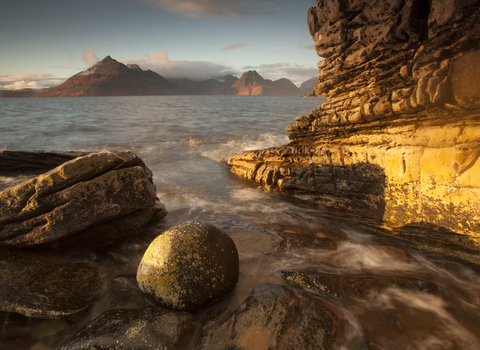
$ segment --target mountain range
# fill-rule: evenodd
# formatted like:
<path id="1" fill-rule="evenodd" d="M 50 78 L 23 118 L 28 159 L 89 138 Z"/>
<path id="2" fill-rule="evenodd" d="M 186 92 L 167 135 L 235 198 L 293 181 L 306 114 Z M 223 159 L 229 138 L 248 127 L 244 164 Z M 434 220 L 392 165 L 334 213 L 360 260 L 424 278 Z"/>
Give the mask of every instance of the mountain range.
<path id="1" fill-rule="evenodd" d="M 86 70 L 75 74 L 60 85 L 38 91 L 30 89 L 12 91 L 8 90 L 0 90 L 0 97 L 53 97 L 76 96 L 134 96 L 157 95 L 294 95 L 298 96 L 304 94 L 308 95 L 313 90 L 312 79 L 316 82 L 316 78 L 312 78 L 306 82 L 299 88 L 289 80 L 284 78 L 274 81 L 262 78 L 256 71 L 245 72 L 240 79 L 231 75 L 227 75 L 203 81 L 197 81 L 185 78 L 181 79 L 167 79 L 150 70 L 143 70 L 138 65 L 132 64 L 126 65 L 107 56 Z"/>

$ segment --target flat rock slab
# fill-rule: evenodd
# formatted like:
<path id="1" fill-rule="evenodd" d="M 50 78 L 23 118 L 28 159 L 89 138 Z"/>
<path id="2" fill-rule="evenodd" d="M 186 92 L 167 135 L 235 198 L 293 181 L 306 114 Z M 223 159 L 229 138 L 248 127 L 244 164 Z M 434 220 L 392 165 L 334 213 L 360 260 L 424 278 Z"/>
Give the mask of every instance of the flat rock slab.
<path id="1" fill-rule="evenodd" d="M 181 349 L 195 327 L 195 323 L 192 315 L 182 311 L 174 311 L 157 307 L 159 308 L 109 310 L 98 317 L 81 330 L 75 337 L 62 347 L 62 350 L 99 349 Z"/>
<path id="2" fill-rule="evenodd" d="M 210 320 L 202 330 L 199 343 L 197 349 L 314 349 L 318 350 L 325 349 L 331 349 L 340 329 L 340 321 L 334 312 L 322 305 L 314 304 L 309 307 L 301 314 L 300 309 L 300 300 L 290 288 L 276 284 L 264 283 L 255 288 L 239 307 L 235 311 L 226 313 Z"/>
<path id="3" fill-rule="evenodd" d="M 372 291 L 381 291 L 386 289 L 392 287 L 421 292 L 434 292 L 438 290 L 437 284 L 431 282 L 418 279 L 413 279 L 397 277 L 388 277 L 378 276 L 374 277 L 354 276 L 343 276 L 331 274 L 313 273 L 308 273 L 293 271 L 282 271 L 281 275 L 287 281 L 296 286 L 313 290 L 338 298 L 357 297 L 361 297 Z"/>
<path id="4" fill-rule="evenodd" d="M 56 262 L 50 258 L 42 259 L 34 256 L 28 257 L 29 253 L 20 253 L 2 248 L 0 252 L 0 311 L 19 313 L 30 318 L 53 319 L 68 318 L 87 307 L 93 297 L 101 291 L 103 284 L 102 271 L 86 263 L 70 263 Z"/>
<path id="5" fill-rule="evenodd" d="M 19 185 L 0 192 L 0 242 L 7 245 L 23 247 L 28 247 L 43 244 L 102 225 L 113 223 L 112 230 L 114 230 L 116 220 L 127 218 L 129 228 L 141 227 L 160 211 L 166 214 L 165 207 L 157 205 L 156 188 L 152 180 L 152 173 L 139 157 L 130 151 L 123 152 L 104 152 L 91 154 L 71 160 L 46 173 Z"/>

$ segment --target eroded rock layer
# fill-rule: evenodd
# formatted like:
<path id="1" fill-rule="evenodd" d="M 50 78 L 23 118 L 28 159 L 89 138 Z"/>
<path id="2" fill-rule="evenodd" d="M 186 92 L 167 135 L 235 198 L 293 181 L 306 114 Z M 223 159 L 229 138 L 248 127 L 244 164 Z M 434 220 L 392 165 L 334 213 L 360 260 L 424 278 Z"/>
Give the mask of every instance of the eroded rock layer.
<path id="1" fill-rule="evenodd" d="M 243 153 L 227 160 L 233 172 L 240 176 L 340 210 L 347 210 L 391 227 L 423 227 L 440 229 L 449 233 L 442 236 L 442 240 L 476 251 L 480 251 L 480 160 L 480 33 L 480 7 L 477 0 L 317 0 L 317 6 L 308 10 L 308 24 L 318 55 L 324 58 L 319 63 L 319 77 L 314 93 L 319 96 L 328 96 L 327 100 L 306 116 L 299 117 L 287 129 L 292 142 L 280 147 Z"/>

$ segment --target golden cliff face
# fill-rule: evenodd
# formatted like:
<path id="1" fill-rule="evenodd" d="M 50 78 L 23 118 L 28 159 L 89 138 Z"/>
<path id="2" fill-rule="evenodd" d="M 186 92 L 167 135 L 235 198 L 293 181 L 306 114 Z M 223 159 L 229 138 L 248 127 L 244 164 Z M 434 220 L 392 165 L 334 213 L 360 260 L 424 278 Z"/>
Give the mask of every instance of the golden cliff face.
<path id="1" fill-rule="evenodd" d="M 309 9 L 308 24 L 319 56 L 325 58 L 319 62 L 319 80 L 314 91 L 317 95 L 328 96 L 327 100 L 308 115 L 297 118 L 287 129 L 290 133 L 291 144 L 266 150 L 250 151 L 226 160 L 233 172 L 241 176 L 305 199 L 325 204 L 333 209 L 345 210 L 358 214 L 397 233 L 403 228 L 414 227 L 427 229 L 435 239 L 475 251 L 480 251 L 480 86 L 480 9 L 469 2 L 415 0 L 406 2 L 402 1 L 318 0 L 317 7 Z"/>

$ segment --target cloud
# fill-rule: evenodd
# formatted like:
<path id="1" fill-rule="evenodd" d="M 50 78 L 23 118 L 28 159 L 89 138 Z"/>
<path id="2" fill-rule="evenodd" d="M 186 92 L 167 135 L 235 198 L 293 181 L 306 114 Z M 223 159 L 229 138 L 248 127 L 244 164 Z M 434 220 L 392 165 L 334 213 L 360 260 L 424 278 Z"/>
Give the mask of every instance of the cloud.
<path id="1" fill-rule="evenodd" d="M 226 51 L 235 49 L 240 48 L 246 46 L 246 44 L 240 43 L 235 43 L 237 44 L 232 44 L 224 47 L 224 48 L 221 49 L 221 51 Z"/>
<path id="2" fill-rule="evenodd" d="M 304 46 L 304 49 L 311 50 L 315 50 L 315 45 L 311 44 L 313 45 L 310 45 Z"/>
<path id="3" fill-rule="evenodd" d="M 232 17 L 239 17 L 255 15 L 272 16 L 274 12 L 278 10 L 280 6 L 276 4 L 277 0 L 194 0 L 138 0 L 161 8 L 166 11 L 185 17 L 202 18 L 212 18 L 219 17 L 223 18 Z"/>
<path id="4" fill-rule="evenodd" d="M 137 64 L 143 69 L 149 69 L 161 75 L 166 78 L 187 78 L 195 80 L 204 80 L 228 74 L 233 74 L 238 75 L 238 73 L 231 68 L 224 65 L 202 61 L 178 61 L 170 60 L 166 51 L 161 51 L 137 57 L 121 60 L 122 63 L 127 64 Z"/>
<path id="5" fill-rule="evenodd" d="M 86 63 L 89 67 L 90 66 L 101 60 L 97 57 L 92 48 L 90 48 L 90 47 L 83 50 L 82 61 Z M 71 59 L 73 58 L 71 57 L 70 57 Z"/>
<path id="6" fill-rule="evenodd" d="M 0 75 L 0 89 L 11 90 L 17 90 L 26 88 L 39 89 L 54 86 L 59 84 L 64 81 L 59 79 L 52 74 L 44 74 L 32 73 L 30 74 L 8 75 Z"/>

